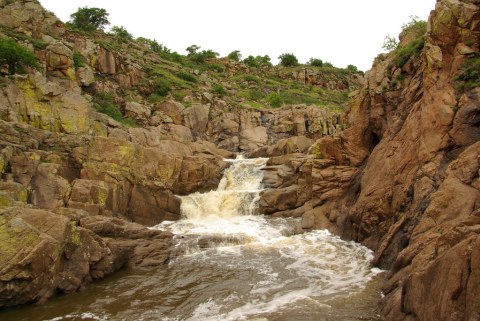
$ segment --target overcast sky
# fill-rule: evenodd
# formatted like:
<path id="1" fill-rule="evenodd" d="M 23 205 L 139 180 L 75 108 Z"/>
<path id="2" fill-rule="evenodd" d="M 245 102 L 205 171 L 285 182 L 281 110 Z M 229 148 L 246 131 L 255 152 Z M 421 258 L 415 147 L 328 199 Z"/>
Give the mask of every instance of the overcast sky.
<path id="1" fill-rule="evenodd" d="M 185 48 L 193 44 L 199 45 L 202 49 L 211 49 L 223 56 L 234 50 L 240 50 L 243 56 L 254 55 L 269 55 L 274 63 L 278 62 L 276 58 L 283 53 L 294 53 L 302 64 L 312 56 L 332 63 L 339 68 L 352 64 L 365 71 L 369 69 L 375 56 L 382 51 L 383 40 L 387 34 L 397 37 L 403 24 L 410 21 L 410 16 L 417 16 L 426 21 L 437 0 L 330 0 L 239 0 L 235 1 L 221 0 L 165 0 L 161 1 L 141 0 L 39 0 L 46 9 L 52 11 L 64 22 L 68 21 L 71 13 L 83 6 L 105 8 L 109 14 L 111 25 L 123 26 L 136 37 L 143 37 L 155 39 L 174 51 L 185 54 Z"/>

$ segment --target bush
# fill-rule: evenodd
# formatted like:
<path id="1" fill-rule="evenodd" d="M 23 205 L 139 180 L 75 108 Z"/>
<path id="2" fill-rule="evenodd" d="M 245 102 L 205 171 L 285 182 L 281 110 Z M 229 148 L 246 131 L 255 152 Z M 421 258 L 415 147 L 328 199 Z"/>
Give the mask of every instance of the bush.
<path id="1" fill-rule="evenodd" d="M 224 72 L 225 69 L 224 66 L 223 66 L 219 64 L 210 64 L 208 67 L 208 69 L 212 70 L 216 72 L 220 72 L 218 73 Z"/>
<path id="2" fill-rule="evenodd" d="M 315 58 L 310 58 L 310 59 L 307 64 L 311 66 L 320 67 L 324 66 L 323 65 L 323 61 L 321 59 Z"/>
<path id="3" fill-rule="evenodd" d="M 457 87 L 457 90 L 461 92 L 478 87 L 480 87 L 480 54 L 478 53 L 473 56 L 466 59 L 459 73 L 454 79 L 461 82 Z"/>
<path id="4" fill-rule="evenodd" d="M 122 114 L 118 105 L 116 105 L 114 101 L 114 97 L 112 93 L 101 92 L 96 95 L 94 99 L 95 105 L 96 110 L 101 113 L 105 114 L 109 116 L 115 120 L 120 121 L 123 119 Z"/>
<path id="5" fill-rule="evenodd" d="M 39 65 L 35 56 L 34 53 L 29 50 L 25 47 L 16 43 L 13 39 L 0 39 L 0 66 L 7 65 L 8 67 L 8 73 L 12 75 L 16 73 L 21 73 L 25 72 L 24 67 L 28 67 L 39 68 Z"/>
<path id="6" fill-rule="evenodd" d="M 277 108 L 282 106 L 283 105 L 283 101 L 280 95 L 276 93 L 270 93 L 266 98 L 267 103 L 272 107 Z"/>
<path id="7" fill-rule="evenodd" d="M 123 26 L 113 26 L 111 30 L 111 34 L 112 34 L 116 37 L 124 39 L 132 40 L 133 38 L 132 34 L 127 31 Z"/>
<path id="8" fill-rule="evenodd" d="M 346 69 L 350 72 L 353 73 L 359 73 L 359 71 L 357 67 L 353 65 L 349 64 L 351 65 L 348 65 Z"/>
<path id="9" fill-rule="evenodd" d="M 73 54 L 73 58 L 74 68 L 77 69 L 85 66 L 85 64 L 83 56 L 79 53 L 75 51 Z"/>
<path id="10" fill-rule="evenodd" d="M 402 27 L 402 31 L 400 35 L 401 39 L 407 36 L 413 37 L 407 44 L 401 45 L 397 45 L 394 51 L 394 61 L 396 66 L 400 67 L 404 66 L 407 61 L 413 56 L 418 55 L 422 50 L 424 46 L 424 36 L 427 30 L 427 25 L 426 21 L 419 20 L 418 17 L 412 16 L 410 22 L 403 25 Z"/>
<path id="11" fill-rule="evenodd" d="M 152 84 L 154 89 L 154 93 L 159 96 L 164 97 L 168 95 L 168 94 L 171 90 L 171 83 L 166 79 L 161 78 L 157 78 L 155 79 L 154 79 Z"/>
<path id="12" fill-rule="evenodd" d="M 216 94 L 221 95 L 219 96 L 224 96 L 228 94 L 228 93 L 225 88 L 221 85 L 219 84 L 215 84 L 213 88 L 213 92 Z"/>
<path id="13" fill-rule="evenodd" d="M 423 37 L 412 40 L 407 46 L 403 47 L 400 47 L 395 50 L 395 56 L 394 60 L 396 67 L 400 67 L 404 66 L 411 57 L 416 55 L 420 53 L 422 50 L 424 46 L 424 41 Z"/>
<path id="14" fill-rule="evenodd" d="M 110 24 L 107 17 L 109 15 L 105 9 L 99 8 L 95 8 L 83 7 L 78 9 L 75 13 L 71 14 L 70 19 L 71 17 L 70 24 L 75 28 L 84 31 L 88 32 L 92 32 L 98 29 L 103 29 L 106 25 Z"/>
<path id="15" fill-rule="evenodd" d="M 266 96 L 260 91 L 255 89 L 251 89 L 250 91 L 249 89 L 248 95 L 250 99 L 257 100 L 263 99 Z"/>
<path id="16" fill-rule="evenodd" d="M 260 56 L 259 55 L 255 57 L 251 55 L 248 56 L 248 57 L 243 60 L 243 61 L 247 66 L 255 68 L 262 67 L 270 67 L 272 66 L 271 62 L 271 58 L 268 55 Z"/>
<path id="17" fill-rule="evenodd" d="M 196 83 L 198 81 L 196 77 L 193 75 L 192 74 L 181 71 L 177 73 L 177 77 L 184 80 L 189 82 Z"/>
<path id="18" fill-rule="evenodd" d="M 234 51 L 230 53 L 229 53 L 227 57 L 232 60 L 239 62 L 240 61 L 242 56 L 239 50 L 236 50 Z"/>
<path id="19" fill-rule="evenodd" d="M 387 35 L 384 40 L 384 42 L 382 46 L 383 49 L 389 52 L 396 49 L 398 46 L 398 41 L 393 37 L 389 35 Z"/>
<path id="20" fill-rule="evenodd" d="M 281 54 L 278 58 L 280 61 L 280 65 L 288 67 L 291 66 L 296 66 L 300 63 L 298 63 L 298 59 L 296 57 L 293 53 L 283 53 L 285 54 Z"/>

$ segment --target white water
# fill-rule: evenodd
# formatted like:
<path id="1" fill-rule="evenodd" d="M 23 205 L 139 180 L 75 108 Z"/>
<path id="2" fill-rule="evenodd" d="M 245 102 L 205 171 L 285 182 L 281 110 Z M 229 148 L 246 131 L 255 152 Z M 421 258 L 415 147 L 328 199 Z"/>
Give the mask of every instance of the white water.
<path id="1" fill-rule="evenodd" d="M 46 304 L 10 311 L 1 315 L 0 319 L 7 321 L 35 321 L 40 320 L 63 321 L 158 321 L 235 321 L 239 320 L 264 321 L 335 321 L 376 320 L 374 310 L 380 297 L 381 271 L 370 266 L 371 251 L 357 243 L 344 241 L 325 231 L 301 232 L 298 219 L 272 218 L 256 214 L 256 208 L 262 186 L 262 168 L 265 164 L 265 159 L 231 159 L 232 166 L 226 171 L 217 191 L 204 194 L 194 194 L 182 197 L 182 219 L 175 222 L 165 222 L 153 228 L 172 231 L 175 235 L 174 257 L 169 265 L 147 270 L 126 270 L 109 279 L 95 283 L 83 292 L 50 300 Z"/>
<path id="2" fill-rule="evenodd" d="M 229 160 L 233 165 L 226 170 L 217 190 L 203 194 L 197 193 L 182 197 L 181 213 L 183 218 L 176 222 L 165 222 L 154 228 L 169 230 L 178 236 L 177 245 L 183 255 L 173 262 L 172 266 L 185 264 L 208 265 L 219 270 L 249 271 L 247 279 L 239 281 L 244 283 L 236 289 L 231 289 L 228 295 L 218 295 L 212 291 L 190 314 L 181 316 L 178 320 L 243 320 L 253 317 L 266 316 L 295 310 L 330 309 L 329 302 L 339 296 L 348 296 L 363 289 L 367 283 L 381 271 L 370 266 L 372 255 L 370 250 L 353 242 L 347 242 L 324 231 L 315 231 L 298 235 L 299 220 L 265 217 L 256 213 L 263 174 L 261 168 L 266 164 L 266 159 L 241 159 Z"/>

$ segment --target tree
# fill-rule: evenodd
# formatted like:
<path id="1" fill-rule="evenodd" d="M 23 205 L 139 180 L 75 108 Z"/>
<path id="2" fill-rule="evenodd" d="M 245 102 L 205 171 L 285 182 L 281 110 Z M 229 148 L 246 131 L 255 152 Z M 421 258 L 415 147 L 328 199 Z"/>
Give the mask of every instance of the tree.
<path id="1" fill-rule="evenodd" d="M 300 63 L 298 63 L 298 59 L 296 57 L 293 53 L 284 53 L 279 56 L 278 59 L 280 59 L 280 63 L 281 65 L 286 67 L 291 66 L 296 66 Z"/>
<path id="2" fill-rule="evenodd" d="M 271 67 L 272 65 L 270 61 L 271 61 L 271 58 L 267 55 L 262 56 L 258 55 L 255 57 L 251 55 L 248 56 L 248 57 L 243 60 L 243 61 L 247 66 L 256 68 L 260 67 L 265 66 Z"/>
<path id="3" fill-rule="evenodd" d="M 355 65 L 349 64 L 346 69 L 350 72 L 353 73 L 358 73 L 359 71 L 357 67 Z"/>
<path id="4" fill-rule="evenodd" d="M 133 38 L 132 34 L 127 31 L 123 26 L 114 26 L 111 28 L 111 32 L 114 36 L 125 39 L 132 40 Z"/>
<path id="5" fill-rule="evenodd" d="M 321 59 L 315 58 L 310 58 L 310 59 L 307 64 L 311 66 L 320 67 L 324 66 L 323 65 L 323 61 Z"/>
<path id="6" fill-rule="evenodd" d="M 105 26 L 110 24 L 107 17 L 109 15 L 105 9 L 99 8 L 95 8 L 83 7 L 78 9 L 75 13 L 71 14 L 70 19 L 71 17 L 70 23 L 73 27 L 87 32 L 92 32 L 98 29 L 104 29 Z"/>
<path id="7" fill-rule="evenodd" d="M 389 52 L 395 50 L 398 46 L 398 41 L 393 37 L 389 35 L 387 35 L 384 40 L 384 42 L 382 46 L 383 49 Z"/>
<path id="8" fill-rule="evenodd" d="M 190 46 L 185 49 L 188 53 L 189 56 L 192 55 L 196 54 L 197 52 L 201 47 L 197 45 L 192 45 Z"/>
<path id="9" fill-rule="evenodd" d="M 16 73 L 20 73 L 24 72 L 24 67 L 28 66 L 31 67 L 38 68 L 39 65 L 35 56 L 32 52 L 25 47 L 16 43 L 13 39 L 0 39 L 0 66 L 7 65 L 8 67 L 8 73 L 12 75 Z"/>
<path id="10" fill-rule="evenodd" d="M 230 53 L 229 53 L 227 57 L 232 60 L 237 61 L 237 62 L 241 60 L 242 55 L 239 50 L 236 50 L 234 51 Z"/>

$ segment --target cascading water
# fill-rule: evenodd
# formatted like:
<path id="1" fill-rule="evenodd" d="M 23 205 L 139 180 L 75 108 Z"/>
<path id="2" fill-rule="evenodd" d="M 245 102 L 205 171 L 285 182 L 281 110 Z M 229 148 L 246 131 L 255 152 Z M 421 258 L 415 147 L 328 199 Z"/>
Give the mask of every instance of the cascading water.
<path id="1" fill-rule="evenodd" d="M 94 284 L 85 292 L 53 300 L 42 306 L 32 308 L 32 314 L 44 316 L 40 320 L 199 320 L 254 320 L 258 321 L 289 320 L 319 320 L 323 321 L 376 320 L 374 310 L 380 297 L 381 271 L 370 266 L 371 251 L 356 243 L 344 241 L 324 231 L 301 232 L 298 219 L 265 217 L 256 213 L 263 175 L 261 170 L 267 159 L 241 159 L 229 160 L 232 164 L 225 172 L 217 190 L 203 194 L 197 193 L 182 197 L 182 219 L 175 222 L 165 222 L 153 228 L 172 231 L 175 235 L 175 256 L 167 267 L 160 267 L 156 270 L 127 272 L 112 279 Z M 18 317 L 17 320 L 36 320 L 31 318 Z M 64 300 L 71 300 L 76 304 L 67 305 Z"/>

